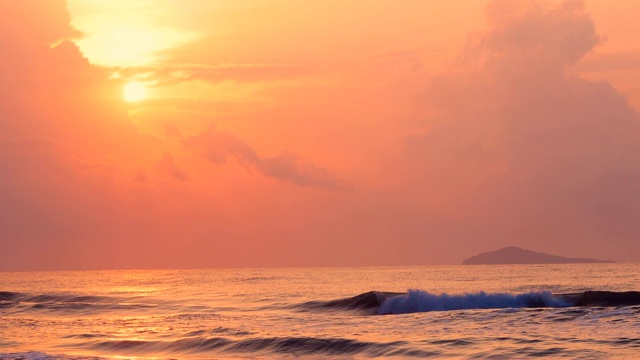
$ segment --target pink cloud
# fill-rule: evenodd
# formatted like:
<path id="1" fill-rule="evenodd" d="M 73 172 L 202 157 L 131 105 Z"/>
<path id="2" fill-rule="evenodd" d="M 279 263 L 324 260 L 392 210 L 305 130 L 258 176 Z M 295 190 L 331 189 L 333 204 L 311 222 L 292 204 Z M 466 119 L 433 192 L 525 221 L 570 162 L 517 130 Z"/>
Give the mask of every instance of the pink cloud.
<path id="1" fill-rule="evenodd" d="M 301 186 L 317 186 L 330 189 L 338 189 L 339 187 L 329 171 L 297 156 L 290 152 L 283 152 L 277 156 L 267 157 L 262 157 L 245 142 L 231 134 L 217 131 L 213 127 L 208 130 L 185 140 L 185 145 L 199 149 L 206 158 L 213 163 L 219 165 L 225 162 L 230 157 L 234 157 L 244 165 L 252 167 L 267 176 L 292 183 Z"/>
<path id="2" fill-rule="evenodd" d="M 513 244 L 569 254 L 578 251 L 606 256 L 628 261 L 634 259 L 628 254 L 640 251 L 632 236 L 640 229 L 630 214 L 640 214 L 639 198 L 632 183 L 640 183 L 640 171 L 635 165 L 640 159 L 640 117 L 628 104 L 626 99 L 605 82 L 591 82 L 571 74 L 568 70 L 597 44 L 598 38 L 590 18 L 583 11 L 581 2 L 568 1 L 553 7 L 533 6 L 528 2 L 495 1 L 487 8 L 491 28 L 470 50 L 454 72 L 444 74 L 433 81 L 423 97 L 424 105 L 431 108 L 433 116 L 425 120 L 431 130 L 409 142 L 405 161 L 410 168 L 421 162 L 418 169 L 409 171 L 424 182 L 424 195 L 432 199 L 435 193 L 451 209 L 440 216 L 455 218 L 466 229 L 449 236 L 459 247 L 464 243 L 469 254 L 482 250 Z"/>
<path id="3" fill-rule="evenodd" d="M 185 181 L 190 179 L 190 175 L 176 165 L 174 158 L 169 152 L 165 152 L 160 159 L 156 160 L 155 166 L 158 172 L 169 175 L 176 180 L 181 181 Z"/>

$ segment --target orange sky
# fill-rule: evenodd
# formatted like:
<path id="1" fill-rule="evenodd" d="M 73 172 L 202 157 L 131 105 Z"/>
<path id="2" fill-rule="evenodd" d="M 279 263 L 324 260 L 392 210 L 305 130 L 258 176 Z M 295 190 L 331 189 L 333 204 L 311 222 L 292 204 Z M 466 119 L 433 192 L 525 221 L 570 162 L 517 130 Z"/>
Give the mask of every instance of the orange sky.
<path id="1" fill-rule="evenodd" d="M 541 1 L 417 1 L 178 0 L 37 0 L 0 2 L 0 79 L 0 270 L 278 266 L 316 266 L 454 264 L 476 253 L 513 245 L 568 256 L 611 258 L 621 262 L 640 261 L 640 190 L 640 49 L 637 43 L 639 4 L 633 0 Z"/>

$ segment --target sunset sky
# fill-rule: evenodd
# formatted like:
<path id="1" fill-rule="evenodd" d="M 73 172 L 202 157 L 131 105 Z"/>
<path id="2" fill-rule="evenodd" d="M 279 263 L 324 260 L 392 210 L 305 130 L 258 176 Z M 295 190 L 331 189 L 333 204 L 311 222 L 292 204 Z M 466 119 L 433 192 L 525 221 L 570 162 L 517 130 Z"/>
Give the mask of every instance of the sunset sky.
<path id="1" fill-rule="evenodd" d="M 640 262 L 640 2 L 633 0 L 540 1 L 432 0 L 186 0 L 0 0 L 0 270 L 16 270 L 457 264 L 471 255 L 511 245 L 567 256 L 613 259 L 619 262 Z"/>

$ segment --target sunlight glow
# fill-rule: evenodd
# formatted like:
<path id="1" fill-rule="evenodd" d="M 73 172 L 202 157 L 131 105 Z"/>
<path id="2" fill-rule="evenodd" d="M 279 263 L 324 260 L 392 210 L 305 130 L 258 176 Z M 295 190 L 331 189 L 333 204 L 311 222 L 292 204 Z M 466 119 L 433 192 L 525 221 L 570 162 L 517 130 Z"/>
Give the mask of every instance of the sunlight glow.
<path id="1" fill-rule="evenodd" d="M 197 33 L 174 26 L 158 25 L 164 23 L 163 19 L 174 13 L 172 8 L 162 10 L 161 1 L 99 0 L 69 0 L 68 4 L 72 17 L 72 25 L 83 33 L 83 36 L 73 40 L 87 59 L 93 64 L 110 67 L 124 67 L 147 66 L 158 60 L 158 54 L 164 50 L 186 44 L 198 38 Z"/>
<path id="2" fill-rule="evenodd" d="M 136 81 L 133 81 L 126 84 L 123 89 L 123 99 L 128 102 L 138 102 L 144 100 L 146 97 L 146 89 L 144 84 Z"/>

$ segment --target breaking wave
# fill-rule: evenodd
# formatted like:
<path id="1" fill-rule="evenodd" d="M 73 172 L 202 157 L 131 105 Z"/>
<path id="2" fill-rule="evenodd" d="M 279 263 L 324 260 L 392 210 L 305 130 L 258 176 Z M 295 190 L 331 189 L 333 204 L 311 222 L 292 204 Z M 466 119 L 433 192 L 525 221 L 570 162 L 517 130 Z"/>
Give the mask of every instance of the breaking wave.
<path id="1" fill-rule="evenodd" d="M 438 295 L 423 291 L 417 290 L 410 290 L 406 294 L 387 298 L 381 305 L 377 314 L 395 314 L 438 311 L 477 309 L 518 308 L 549 307 L 555 308 L 572 306 L 573 304 L 549 292 L 533 292 L 521 294 L 494 293 L 493 294 L 482 292 L 472 294 L 456 295 L 440 294 Z"/>
<path id="2" fill-rule="evenodd" d="M 269 306 L 265 309 L 287 309 L 304 312 L 327 311 L 351 311 L 366 315 L 377 315 L 456 310 L 514 308 L 556 308 L 572 306 L 584 307 L 597 306 L 625 306 L 640 305 L 640 292 L 632 291 L 626 292 L 590 291 L 568 294 L 554 294 L 547 291 L 516 294 L 483 292 L 463 294 L 436 294 L 420 290 L 410 290 L 406 293 L 371 291 L 351 297 L 329 300 L 316 300 L 295 304 Z M 141 299 L 107 296 L 96 296 L 72 294 L 34 294 L 0 291 L 0 308 L 15 314 L 25 312 L 43 312 L 63 315 L 92 314 L 116 311 L 147 311 L 167 305 L 156 299 L 153 303 L 145 299 Z M 206 307 L 201 309 L 206 313 L 191 314 L 189 308 L 185 308 L 183 313 L 175 316 L 193 318 L 217 316 Z"/>
<path id="3" fill-rule="evenodd" d="M 375 314 L 384 301 L 388 298 L 402 295 L 402 293 L 383 292 L 375 291 L 371 291 L 351 297 L 325 301 L 311 301 L 301 304 L 292 306 L 295 309 L 305 311 L 330 310 L 352 310 Z"/>
<path id="4" fill-rule="evenodd" d="M 640 292 L 633 291 L 625 292 L 597 291 L 589 291 L 578 293 L 556 294 L 546 291 L 517 294 L 480 292 L 459 295 L 441 294 L 435 294 L 419 290 L 410 290 L 406 293 L 382 292 L 372 291 L 346 298 L 324 301 L 312 301 L 293 306 L 297 310 L 305 311 L 332 310 L 358 311 L 367 314 L 380 314 L 378 315 L 439 311 L 483 309 L 518 308 L 558 308 L 575 306 L 582 307 L 602 306 L 607 307 L 640 305 Z"/>

